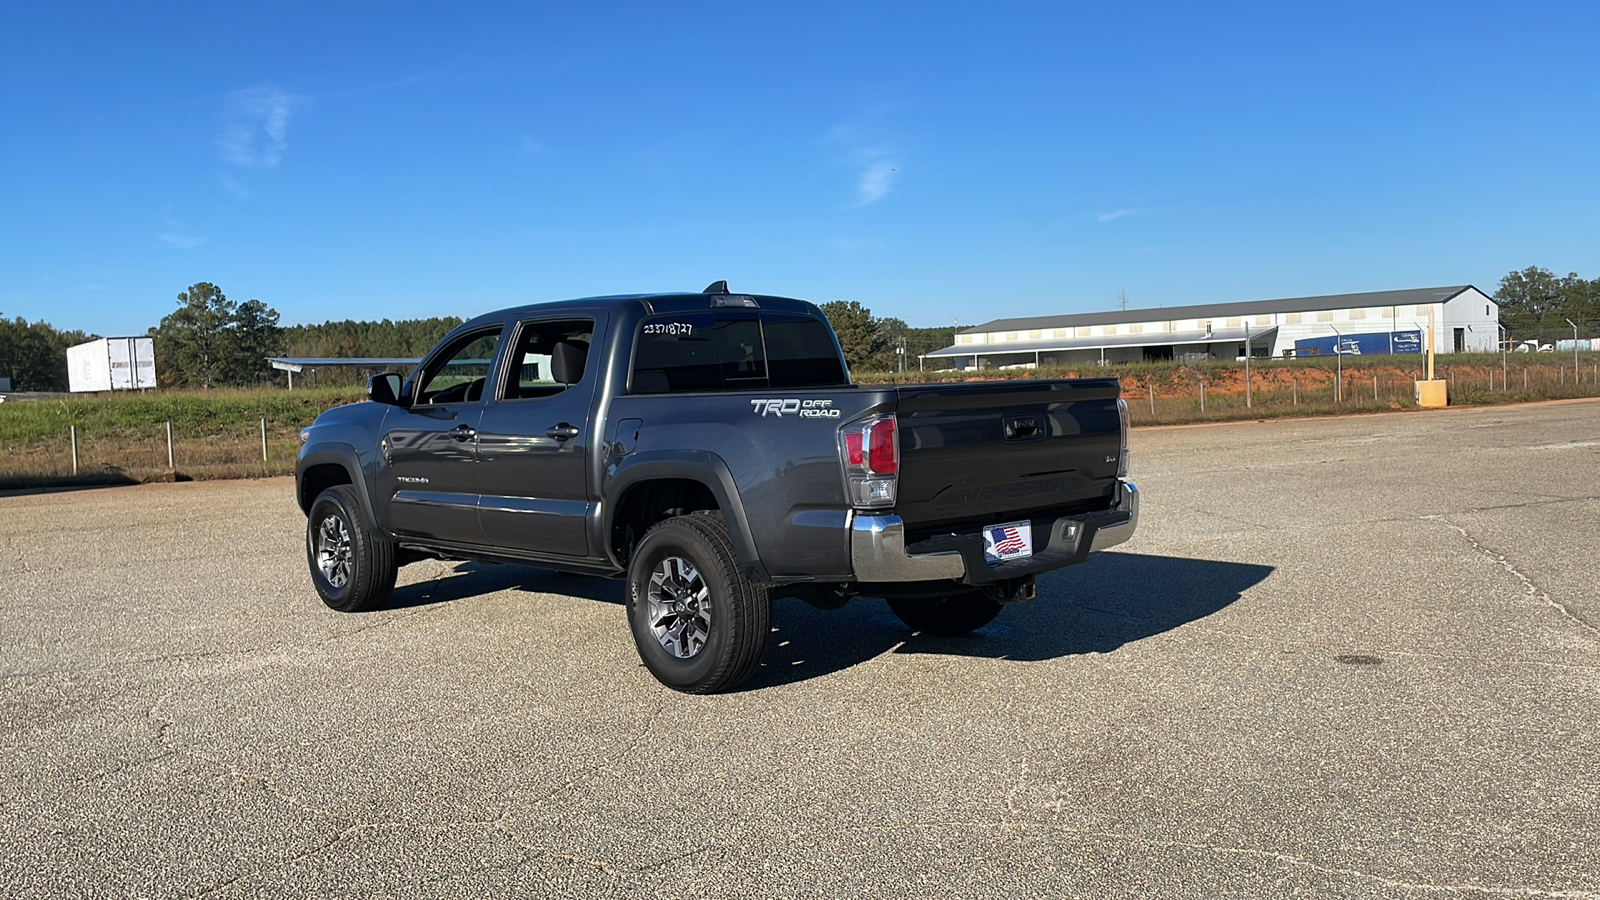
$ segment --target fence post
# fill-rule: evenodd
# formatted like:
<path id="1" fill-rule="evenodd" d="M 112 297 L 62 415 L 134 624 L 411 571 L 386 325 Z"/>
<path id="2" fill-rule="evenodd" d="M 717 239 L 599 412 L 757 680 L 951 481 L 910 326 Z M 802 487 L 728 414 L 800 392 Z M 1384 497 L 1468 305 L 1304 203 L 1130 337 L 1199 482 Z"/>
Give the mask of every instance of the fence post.
<path id="1" fill-rule="evenodd" d="M 1206 396 L 1204 376 L 1202 374 L 1199 379 L 1200 383 L 1200 411 L 1204 414 L 1206 406 Z"/>
<path id="2" fill-rule="evenodd" d="M 1147 387 L 1149 394 L 1149 400 L 1152 419 L 1155 419 L 1155 401 L 1153 388 L 1153 384 L 1149 384 Z"/>
<path id="3" fill-rule="evenodd" d="M 70 425 L 69 432 L 71 451 L 71 459 L 72 473 L 75 477 L 79 472 L 78 452 L 78 448 L 75 425 Z"/>
<path id="4" fill-rule="evenodd" d="M 260 419 L 261 425 L 261 436 L 262 458 L 264 463 L 268 461 L 268 452 L 266 430 L 264 417 Z"/>
<path id="5" fill-rule="evenodd" d="M 174 471 L 175 467 L 172 434 L 172 426 L 169 419 L 166 423 L 166 434 L 168 462 L 169 471 Z"/>
<path id="6" fill-rule="evenodd" d="M 1374 373 L 1373 380 L 1373 398 L 1375 403 L 1379 400 L 1378 376 Z"/>
<path id="7" fill-rule="evenodd" d="M 1291 375 L 1292 389 L 1292 405 L 1298 406 L 1298 388 L 1297 375 Z"/>
<path id="8" fill-rule="evenodd" d="M 1523 377 L 1523 385 L 1525 392 L 1528 388 L 1528 370 L 1525 366 L 1522 373 Z"/>

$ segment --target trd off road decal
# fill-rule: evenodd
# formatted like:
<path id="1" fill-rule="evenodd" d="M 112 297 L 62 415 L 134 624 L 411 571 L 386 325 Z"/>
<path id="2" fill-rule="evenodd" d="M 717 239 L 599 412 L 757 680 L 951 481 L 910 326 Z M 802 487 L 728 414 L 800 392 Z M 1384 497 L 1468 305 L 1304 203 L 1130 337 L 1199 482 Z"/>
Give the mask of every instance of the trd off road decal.
<path id="1" fill-rule="evenodd" d="M 761 417 L 771 415 L 779 417 L 794 416 L 809 418 L 840 418 L 840 410 L 832 408 L 832 401 L 828 399 L 810 399 L 788 398 L 786 399 L 754 399 L 750 401 L 753 411 Z"/>

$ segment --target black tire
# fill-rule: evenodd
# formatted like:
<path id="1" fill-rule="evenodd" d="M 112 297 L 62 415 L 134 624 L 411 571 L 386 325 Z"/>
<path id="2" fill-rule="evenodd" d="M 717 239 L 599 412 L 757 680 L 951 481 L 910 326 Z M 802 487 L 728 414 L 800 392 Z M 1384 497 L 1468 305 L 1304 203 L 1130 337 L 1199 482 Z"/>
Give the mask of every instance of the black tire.
<path id="1" fill-rule="evenodd" d="M 366 528 L 355 489 L 349 485 L 336 485 L 323 491 L 312 504 L 308 517 L 306 547 L 308 564 L 314 586 L 326 605 L 341 612 L 360 612 L 370 610 L 384 603 L 392 594 L 398 570 L 394 544 Z"/>
<path id="2" fill-rule="evenodd" d="M 627 609 L 630 626 L 641 660 L 654 677 L 668 687 L 683 692 L 705 694 L 731 690 L 755 673 L 765 650 L 771 626 L 771 598 L 767 588 L 746 578 L 721 513 L 697 513 L 668 519 L 652 527 L 635 548 L 628 572 Z"/>
<path id="3" fill-rule="evenodd" d="M 969 633 L 991 622 L 1003 607 L 980 591 L 970 591 L 939 598 L 893 598 L 887 600 L 888 606 L 901 621 L 915 631 L 938 636 L 956 636 Z"/>

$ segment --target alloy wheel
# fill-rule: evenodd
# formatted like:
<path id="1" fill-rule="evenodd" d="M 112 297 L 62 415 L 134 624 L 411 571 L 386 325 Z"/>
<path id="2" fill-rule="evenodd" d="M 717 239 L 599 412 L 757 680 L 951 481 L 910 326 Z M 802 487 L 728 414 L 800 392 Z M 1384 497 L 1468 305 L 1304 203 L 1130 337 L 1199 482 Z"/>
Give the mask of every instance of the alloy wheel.
<path id="1" fill-rule="evenodd" d="M 690 659 L 702 651 L 710 634 L 712 607 L 709 587 L 693 563 L 676 555 L 662 558 L 652 571 L 647 595 L 648 621 L 653 635 L 670 654 L 681 659 Z"/>

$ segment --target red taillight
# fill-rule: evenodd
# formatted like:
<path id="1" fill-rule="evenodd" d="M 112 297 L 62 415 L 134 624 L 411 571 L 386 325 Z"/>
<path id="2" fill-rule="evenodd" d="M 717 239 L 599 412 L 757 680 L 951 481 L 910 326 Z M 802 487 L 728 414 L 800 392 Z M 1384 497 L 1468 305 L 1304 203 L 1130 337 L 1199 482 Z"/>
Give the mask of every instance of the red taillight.
<path id="1" fill-rule="evenodd" d="M 895 418 L 891 415 L 855 421 L 840 427 L 839 438 L 847 492 L 851 505 L 859 509 L 879 509 L 892 507 L 895 502 L 898 474 L 898 446 Z"/>
<path id="2" fill-rule="evenodd" d="M 852 431 L 844 434 L 847 460 L 850 466 L 862 466 L 864 462 L 863 447 L 863 437 L 860 432 Z"/>
<path id="3" fill-rule="evenodd" d="M 884 418 L 873 423 L 868 430 L 867 464 L 870 471 L 877 475 L 897 474 L 898 464 L 897 443 L 895 439 L 895 418 Z"/>

